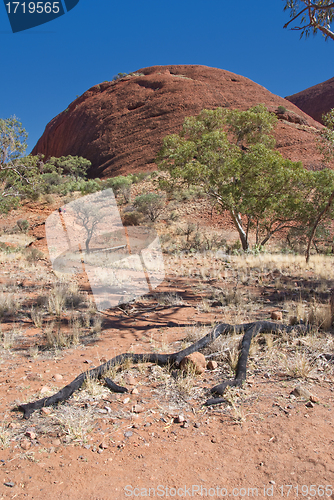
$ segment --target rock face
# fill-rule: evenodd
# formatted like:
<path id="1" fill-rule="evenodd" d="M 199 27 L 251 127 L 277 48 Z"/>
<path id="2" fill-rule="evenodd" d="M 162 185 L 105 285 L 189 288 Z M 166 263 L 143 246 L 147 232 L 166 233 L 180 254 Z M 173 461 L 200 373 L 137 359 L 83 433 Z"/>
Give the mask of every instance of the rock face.
<path id="1" fill-rule="evenodd" d="M 285 98 L 288 100 L 310 116 L 322 124 L 322 115 L 330 111 L 334 106 L 334 78 L 331 79 L 306 89 L 300 92 L 287 97 Z"/>
<path id="2" fill-rule="evenodd" d="M 156 170 L 154 160 L 165 135 L 179 132 L 186 116 L 196 115 L 204 108 L 228 107 L 244 109 L 263 102 L 270 111 L 276 111 L 280 120 L 275 133 L 278 149 L 284 156 L 293 160 L 302 160 L 307 167 L 318 168 L 321 162 L 320 156 L 316 153 L 314 132 L 320 125 L 288 101 L 271 93 L 263 87 L 244 77 L 223 70 L 203 66 L 181 65 L 157 66 L 138 70 L 134 75 L 125 77 L 115 82 L 104 82 L 91 88 L 70 104 L 68 108 L 57 116 L 47 125 L 44 133 L 33 150 L 32 154 L 42 153 L 46 156 L 79 155 L 88 159 L 93 163 L 89 176 L 103 178 L 140 171 Z M 283 106 L 288 111 L 277 113 L 278 106 Z"/>

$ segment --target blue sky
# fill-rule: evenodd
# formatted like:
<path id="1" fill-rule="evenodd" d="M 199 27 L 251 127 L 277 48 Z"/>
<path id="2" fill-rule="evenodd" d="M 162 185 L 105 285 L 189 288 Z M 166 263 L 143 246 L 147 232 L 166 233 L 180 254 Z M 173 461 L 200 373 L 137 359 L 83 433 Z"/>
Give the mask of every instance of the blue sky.
<path id="1" fill-rule="evenodd" d="M 61 17 L 39 27 L 12 34 L 4 3 L 0 3 L 0 35 L 1 57 L 0 96 L 0 119 L 16 114 L 29 134 L 29 152 L 42 134 L 46 125 L 52 118 L 65 109 L 72 100 L 92 86 L 105 80 L 110 80 L 119 72 L 131 72 L 143 67 L 172 64 L 199 64 L 224 69 L 247 77 L 274 93 L 284 97 L 326 80 L 334 76 L 334 41 L 326 42 L 321 35 L 300 40 L 299 33 L 283 29 L 283 24 L 289 20 L 288 13 L 283 12 L 284 0 L 241 0 L 234 2 L 223 0 L 171 0 L 167 2 L 148 0 L 124 0 L 120 3 L 109 0 L 80 0 L 77 6 Z"/>

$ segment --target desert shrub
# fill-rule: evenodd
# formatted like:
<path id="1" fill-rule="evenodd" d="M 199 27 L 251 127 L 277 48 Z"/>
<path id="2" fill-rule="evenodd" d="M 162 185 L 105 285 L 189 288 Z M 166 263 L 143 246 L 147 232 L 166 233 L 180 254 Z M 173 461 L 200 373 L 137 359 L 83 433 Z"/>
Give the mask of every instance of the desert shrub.
<path id="1" fill-rule="evenodd" d="M 80 190 L 82 194 L 89 194 L 94 193 L 101 190 L 101 183 L 100 179 L 91 179 L 87 181 L 82 181 L 80 184 Z"/>
<path id="2" fill-rule="evenodd" d="M 24 233 L 28 231 L 29 227 L 29 222 L 25 219 L 21 219 L 17 220 L 17 225 L 20 230 L 20 231 Z"/>
<path id="3" fill-rule="evenodd" d="M 137 211 L 144 215 L 145 217 L 153 222 L 156 221 L 164 207 L 165 203 L 164 204 L 164 199 L 162 196 L 155 193 L 148 193 L 136 197 L 134 204 L 135 208 L 136 206 Z"/>
<path id="4" fill-rule="evenodd" d="M 130 211 L 132 212 L 127 212 L 122 215 L 122 222 L 124 226 L 135 226 L 140 225 L 141 222 L 143 217 L 139 212 L 135 211 Z"/>
<path id="5" fill-rule="evenodd" d="M 24 254 L 27 261 L 27 262 L 31 263 L 35 263 L 44 256 L 42 252 L 36 248 L 27 248 L 26 250 L 25 248 Z"/>
<path id="6" fill-rule="evenodd" d="M 288 110 L 284 107 L 285 106 L 280 105 L 279 107 L 278 105 L 277 112 L 283 114 Z"/>
<path id="7" fill-rule="evenodd" d="M 119 195 L 123 196 L 124 202 L 129 204 L 131 195 L 131 186 L 133 182 L 133 178 L 132 174 L 127 176 L 119 176 L 109 179 L 103 183 L 103 189 L 112 188 L 115 196 L 119 196 Z"/>

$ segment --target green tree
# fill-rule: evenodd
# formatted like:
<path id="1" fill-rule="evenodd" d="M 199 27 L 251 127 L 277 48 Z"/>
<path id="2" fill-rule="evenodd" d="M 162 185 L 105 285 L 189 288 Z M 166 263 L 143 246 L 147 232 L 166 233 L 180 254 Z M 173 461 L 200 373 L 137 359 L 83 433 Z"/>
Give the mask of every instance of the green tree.
<path id="1" fill-rule="evenodd" d="M 294 22 L 299 23 L 291 28 L 293 30 L 301 31 L 301 37 L 304 36 L 308 37 L 312 33 L 315 35 L 319 30 L 327 40 L 329 38 L 334 40 L 334 33 L 331 29 L 331 24 L 334 18 L 334 2 L 330 0 L 284 0 L 285 2 L 284 10 L 289 11 L 291 20 L 284 25 L 285 29 Z"/>
<path id="2" fill-rule="evenodd" d="M 314 189 L 313 204 L 310 210 L 314 213 L 310 230 L 306 252 L 306 261 L 309 262 L 311 245 L 319 225 L 325 217 L 329 218 L 333 218 L 334 184 L 334 171 L 325 168 L 324 170 L 314 173 Z M 334 158 L 334 108 L 332 110 L 323 116 L 322 119 L 325 126 L 320 133 L 318 146 L 323 155 L 324 162 L 328 162 Z"/>
<path id="3" fill-rule="evenodd" d="M 0 211 L 5 213 L 9 210 L 17 205 L 22 197 L 27 196 L 33 196 L 38 182 L 39 168 L 39 157 L 23 157 L 27 146 L 27 133 L 15 116 L 12 117 L 5 119 L 0 119 Z"/>
<path id="4" fill-rule="evenodd" d="M 83 157 L 74 156 L 68 155 L 70 156 L 63 156 L 58 158 L 54 157 L 50 157 L 45 163 L 43 170 L 43 172 L 48 173 L 53 173 L 55 172 L 61 175 L 69 176 L 74 178 L 75 180 L 84 179 L 87 177 L 87 171 L 91 166 L 91 162 Z"/>
<path id="5" fill-rule="evenodd" d="M 168 136 L 164 139 L 163 146 L 156 159 L 160 169 L 169 172 L 169 178 L 160 179 L 160 186 L 168 192 L 179 188 L 183 185 L 200 185 L 222 211 L 228 210 L 239 235 L 243 250 L 248 250 L 250 229 L 255 229 L 257 244 L 263 246 L 275 232 L 294 225 L 297 221 L 305 220 L 308 203 L 304 203 L 311 195 L 313 187 L 309 175 L 300 162 L 296 163 L 285 159 L 277 152 L 273 150 L 274 140 L 270 134 L 276 123 L 276 117 L 267 111 L 264 105 L 258 105 L 246 111 L 233 110 L 218 108 L 214 110 L 204 110 L 196 117 L 186 118 L 181 133 Z"/>

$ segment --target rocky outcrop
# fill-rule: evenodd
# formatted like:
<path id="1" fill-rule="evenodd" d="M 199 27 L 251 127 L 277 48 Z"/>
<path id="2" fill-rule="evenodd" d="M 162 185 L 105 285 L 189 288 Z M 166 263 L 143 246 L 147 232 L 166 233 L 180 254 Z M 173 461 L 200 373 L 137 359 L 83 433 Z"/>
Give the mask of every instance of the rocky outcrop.
<path id="1" fill-rule="evenodd" d="M 322 124 L 322 115 L 330 111 L 334 106 L 334 78 L 331 79 L 306 89 L 300 92 L 287 97 L 285 98 L 288 100 L 310 116 Z"/>
<path id="2" fill-rule="evenodd" d="M 315 147 L 314 132 L 320 125 L 288 101 L 271 93 L 263 87 L 242 76 L 222 70 L 203 66 L 181 65 L 147 67 L 114 82 L 104 82 L 94 86 L 70 104 L 68 108 L 58 115 L 47 125 L 44 133 L 33 150 L 33 154 L 42 153 L 47 157 L 51 156 L 74 155 L 83 156 L 92 162 L 90 176 L 104 178 L 116 175 L 139 171 L 148 171 L 156 168 L 154 160 L 165 135 L 179 132 L 185 117 L 198 114 L 204 108 L 214 109 L 218 106 L 245 109 L 263 102 L 269 109 L 277 113 L 280 120 L 275 133 L 278 150 L 287 158 L 303 161 L 306 166 L 317 169 L 321 161 Z M 278 113 L 278 107 L 286 108 L 285 113 Z"/>

